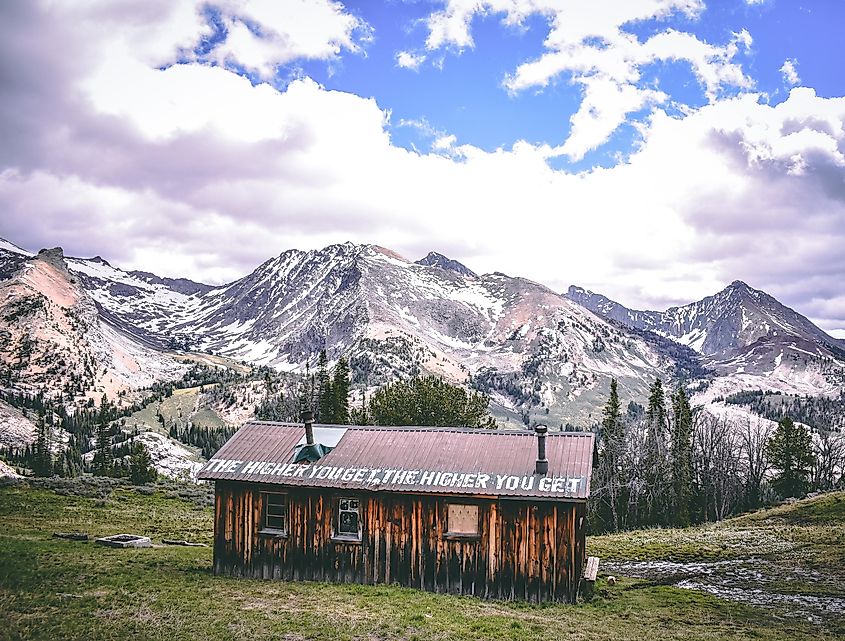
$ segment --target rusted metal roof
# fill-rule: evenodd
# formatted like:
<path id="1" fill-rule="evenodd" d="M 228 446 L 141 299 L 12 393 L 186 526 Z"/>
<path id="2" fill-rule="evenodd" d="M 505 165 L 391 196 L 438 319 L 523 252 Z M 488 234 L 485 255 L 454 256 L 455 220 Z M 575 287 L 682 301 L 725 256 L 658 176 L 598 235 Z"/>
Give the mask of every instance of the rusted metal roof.
<path id="1" fill-rule="evenodd" d="M 268 422 L 252 422 L 243 426 L 199 472 L 199 479 L 240 481 L 278 485 L 411 493 L 450 493 L 468 495 L 527 497 L 551 500 L 585 500 L 589 494 L 594 437 L 592 433 L 550 433 L 546 438 L 546 451 L 549 467 L 547 475 L 534 474 L 537 455 L 537 438 L 532 430 L 514 431 L 456 428 L 337 426 L 315 425 L 315 433 L 336 442 L 335 448 L 314 464 L 293 463 L 297 446 L 304 441 L 303 425 Z"/>

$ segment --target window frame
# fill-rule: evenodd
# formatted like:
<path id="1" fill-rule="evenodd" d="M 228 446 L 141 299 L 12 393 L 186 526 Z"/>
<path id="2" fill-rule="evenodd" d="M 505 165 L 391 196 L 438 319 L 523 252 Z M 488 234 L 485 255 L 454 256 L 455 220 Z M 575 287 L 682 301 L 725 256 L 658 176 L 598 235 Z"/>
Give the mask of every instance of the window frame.
<path id="1" fill-rule="evenodd" d="M 289 496 L 287 492 L 267 491 L 261 491 L 262 509 L 262 516 L 261 527 L 258 533 L 285 538 L 288 536 L 289 528 Z M 270 497 L 281 497 L 284 513 L 283 515 L 269 514 L 269 509 L 271 505 Z M 268 518 L 278 518 L 283 517 L 283 528 L 274 527 L 269 524 Z M 272 504 L 276 506 L 279 504 Z"/>
<path id="2" fill-rule="evenodd" d="M 363 523 L 362 506 L 364 501 L 360 496 L 344 495 L 333 496 L 332 535 L 331 540 L 338 543 L 344 543 L 361 544 L 363 536 Z M 341 510 L 341 502 L 353 500 L 357 502 L 357 534 L 344 533 L 340 532 L 340 521 L 342 513 L 352 511 L 350 508 Z"/>
<path id="3" fill-rule="evenodd" d="M 443 534 L 443 539 L 473 541 L 481 539 L 481 510 L 478 502 L 464 500 L 461 501 L 449 500 L 445 502 L 445 526 Z M 476 513 L 476 527 L 474 533 L 460 532 L 452 531 L 450 523 L 450 506 L 470 507 L 475 509 Z"/>

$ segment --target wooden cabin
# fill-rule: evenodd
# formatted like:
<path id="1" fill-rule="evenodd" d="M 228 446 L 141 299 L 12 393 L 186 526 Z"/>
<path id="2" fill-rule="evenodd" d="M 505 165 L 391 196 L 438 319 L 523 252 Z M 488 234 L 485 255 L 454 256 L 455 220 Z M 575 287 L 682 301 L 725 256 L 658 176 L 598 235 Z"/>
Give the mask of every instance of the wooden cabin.
<path id="1" fill-rule="evenodd" d="M 508 600 L 575 602 L 585 562 L 586 501 L 588 497 L 594 436 L 587 433 L 547 433 L 544 426 L 532 432 L 453 428 L 336 426 L 251 422 L 242 427 L 201 470 L 199 478 L 215 482 L 214 572 L 218 574 L 270 579 L 395 584 L 432 591 Z"/>

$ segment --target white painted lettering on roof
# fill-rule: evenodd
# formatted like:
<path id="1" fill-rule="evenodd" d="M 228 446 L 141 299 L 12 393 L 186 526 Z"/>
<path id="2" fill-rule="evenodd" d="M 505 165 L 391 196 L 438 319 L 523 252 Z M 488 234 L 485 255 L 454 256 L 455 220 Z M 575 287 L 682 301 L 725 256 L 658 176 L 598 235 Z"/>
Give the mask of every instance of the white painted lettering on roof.
<path id="1" fill-rule="evenodd" d="M 261 477 L 273 476 L 287 478 L 313 479 L 319 481 L 332 481 L 375 488 L 388 487 L 406 487 L 455 488 L 504 491 L 532 491 L 536 487 L 539 493 L 554 495 L 575 494 L 587 480 L 581 476 L 545 476 L 537 478 L 533 475 L 511 475 L 423 470 L 387 469 L 363 467 L 347 467 L 292 463 L 288 464 L 264 461 L 250 461 L 210 459 L 202 472 Z"/>

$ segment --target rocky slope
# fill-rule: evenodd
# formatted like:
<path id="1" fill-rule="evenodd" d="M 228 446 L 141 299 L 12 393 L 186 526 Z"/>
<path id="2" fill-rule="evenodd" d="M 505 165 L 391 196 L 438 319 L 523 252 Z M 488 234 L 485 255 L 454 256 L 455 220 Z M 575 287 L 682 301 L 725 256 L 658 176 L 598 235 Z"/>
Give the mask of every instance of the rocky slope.
<path id="1" fill-rule="evenodd" d="M 602 316 L 628 327 L 651 331 L 688 346 L 703 356 L 703 363 L 716 374 L 710 395 L 726 395 L 741 389 L 760 389 L 812 395 L 835 395 L 845 389 L 845 343 L 828 335 L 805 317 L 782 304 L 771 296 L 740 281 L 734 281 L 721 292 L 684 306 L 674 307 L 662 312 L 633 310 L 603 296 L 575 286 L 569 287 L 566 297 Z"/>
<path id="2" fill-rule="evenodd" d="M 171 358 L 136 341 L 101 316 L 95 303 L 75 276 L 69 271 L 61 249 L 43 250 L 35 257 L 24 257 L 12 277 L 0 283 L 0 380 L 6 386 L 20 390 L 43 391 L 56 396 L 61 394 L 68 398 L 107 394 L 113 398 L 121 391 L 146 387 L 156 381 L 177 376 L 183 367 Z"/>
<path id="3" fill-rule="evenodd" d="M 689 346 L 702 354 L 719 357 L 731 356 L 762 339 L 773 337 L 791 336 L 815 343 L 825 350 L 845 349 L 845 343 L 828 335 L 799 313 L 787 307 L 763 291 L 754 289 L 741 281 L 734 281 L 721 292 L 684 306 L 674 307 L 662 312 L 632 310 L 606 297 L 575 286 L 569 287 L 566 297 L 605 317 L 616 320 L 627 326 L 653 331 Z"/>
<path id="4" fill-rule="evenodd" d="M 217 288 L 183 279 L 165 279 L 146 272 L 126 272 L 97 257 L 91 259 L 67 258 L 65 280 L 74 281 L 74 294 L 87 315 L 87 326 L 99 326 L 101 335 L 116 335 L 151 359 L 164 358 L 157 350 L 195 350 L 296 372 L 325 348 L 331 361 L 344 355 L 350 358 L 356 388 L 373 387 L 398 376 L 430 373 L 489 392 L 499 417 L 510 421 L 533 420 L 556 424 L 587 422 L 605 400 L 611 377 L 619 379 L 623 401 L 644 399 L 648 385 L 655 377 L 711 380 L 712 389 L 783 388 L 791 393 L 831 394 L 845 387 L 845 350 L 805 318 L 764 293 L 739 282 L 699 302 L 661 312 L 630 310 L 604 297 L 573 287 L 565 297 L 529 280 L 498 273 L 478 275 L 460 263 L 433 252 L 418 262 L 410 261 L 382 247 L 347 243 L 310 251 L 289 250 L 267 261 L 242 279 Z M 44 257 L 32 260 L 12 244 L 0 246 L 0 260 L 23 269 L 2 287 L 18 282 Z M 34 370 L 21 379 L 43 380 Z"/>
<path id="5" fill-rule="evenodd" d="M 254 272 L 229 285 L 213 288 L 188 281 L 173 281 L 138 272 L 125 272 L 100 259 L 67 258 L 67 268 L 96 306 L 102 325 L 115 328 L 137 345 L 207 351 L 284 370 L 297 370 L 324 348 L 332 359 L 349 356 L 357 386 L 373 386 L 399 376 L 430 372 L 460 383 L 469 382 L 490 393 L 501 416 L 518 422 L 526 417 L 557 423 L 587 419 L 595 404 L 606 394 L 610 376 L 617 377 L 630 399 L 641 397 L 655 376 L 668 377 L 680 369 L 697 370 L 693 355 L 653 335 L 632 332 L 611 324 L 538 283 L 497 273 L 479 276 L 456 262 L 432 253 L 417 264 L 378 246 L 347 243 L 309 252 L 289 250 L 259 266 Z"/>

